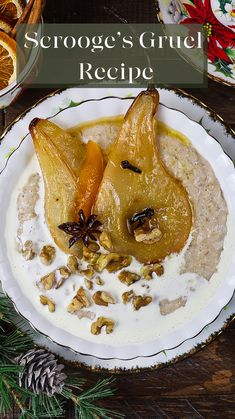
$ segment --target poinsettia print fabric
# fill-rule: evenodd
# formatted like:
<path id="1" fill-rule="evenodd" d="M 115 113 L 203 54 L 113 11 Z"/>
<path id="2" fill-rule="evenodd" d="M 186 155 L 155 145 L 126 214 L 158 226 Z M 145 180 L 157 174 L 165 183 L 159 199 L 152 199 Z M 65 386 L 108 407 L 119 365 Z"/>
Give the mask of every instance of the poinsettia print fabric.
<path id="1" fill-rule="evenodd" d="M 234 80 L 235 84 L 235 0 L 170 0 L 168 10 L 173 22 L 183 24 L 202 24 L 205 30 L 205 34 L 207 39 L 207 47 L 209 63 L 213 66 L 213 72 L 216 74 L 221 73 L 224 79 L 228 78 Z"/>

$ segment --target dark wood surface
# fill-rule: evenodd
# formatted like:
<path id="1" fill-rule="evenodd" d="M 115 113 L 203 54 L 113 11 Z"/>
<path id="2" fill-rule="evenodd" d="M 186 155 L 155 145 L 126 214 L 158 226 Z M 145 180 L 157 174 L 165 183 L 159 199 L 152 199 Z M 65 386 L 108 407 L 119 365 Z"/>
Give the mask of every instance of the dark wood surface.
<path id="1" fill-rule="evenodd" d="M 118 375 L 116 379 L 117 393 L 115 397 L 103 403 L 106 407 L 119 410 L 129 418 L 190 419 L 205 418 L 235 418 L 235 369 L 234 365 L 235 339 L 235 324 L 233 324 L 217 339 L 205 348 L 193 356 L 172 366 L 159 370 L 135 374 Z M 45 12 L 45 20 L 51 22 L 155 22 L 155 0 L 88 0 L 84 1 L 72 0 L 66 2 L 59 0 L 48 0 Z M 235 95 L 233 89 L 210 81 L 207 89 L 186 89 L 212 108 L 223 117 L 225 121 L 235 129 Z M 0 114 L 0 131 L 37 100 L 47 94 L 50 90 L 34 89 L 29 89 L 21 96 L 16 103 Z M 89 386 L 107 375 L 84 371 L 82 373 L 87 380 L 87 385 Z M 74 418 L 72 406 L 68 405 L 66 419 Z M 19 418 L 16 410 L 7 419 Z"/>

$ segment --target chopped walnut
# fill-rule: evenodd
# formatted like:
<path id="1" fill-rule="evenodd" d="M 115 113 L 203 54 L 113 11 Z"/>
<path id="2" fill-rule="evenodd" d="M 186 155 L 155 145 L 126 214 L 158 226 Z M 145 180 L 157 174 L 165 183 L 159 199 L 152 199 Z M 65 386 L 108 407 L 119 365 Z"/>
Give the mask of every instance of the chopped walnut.
<path id="1" fill-rule="evenodd" d="M 64 283 L 66 280 L 67 279 L 70 277 L 71 273 L 67 267 L 65 266 L 62 267 L 57 270 L 58 274 L 59 277 L 56 285 L 56 289 L 60 288 Z"/>
<path id="2" fill-rule="evenodd" d="M 112 319 L 103 317 L 99 317 L 96 322 L 92 323 L 91 328 L 91 333 L 95 335 L 99 335 L 101 332 L 102 327 L 105 327 L 106 331 L 106 334 L 109 334 L 113 332 L 114 327 L 115 323 Z"/>
<path id="3" fill-rule="evenodd" d="M 159 276 L 163 275 L 164 273 L 164 269 L 163 265 L 159 264 L 160 263 L 156 263 L 152 265 L 146 265 L 142 267 L 140 272 L 146 280 L 148 280 L 152 279 L 152 274 L 155 273 Z"/>
<path id="4" fill-rule="evenodd" d="M 150 230 L 147 230 L 142 227 L 140 227 L 134 230 L 134 232 L 135 240 L 138 242 L 142 242 L 146 244 L 152 244 L 156 243 L 160 241 L 163 235 L 161 231 L 156 227 Z"/>
<path id="5" fill-rule="evenodd" d="M 98 252 L 100 248 L 99 244 L 93 241 L 88 244 L 88 249 L 93 252 L 95 253 Z"/>
<path id="6" fill-rule="evenodd" d="M 55 306 L 54 302 L 47 297 L 43 295 L 40 296 L 40 301 L 42 305 L 47 305 L 50 312 L 55 312 Z"/>
<path id="7" fill-rule="evenodd" d="M 96 284 L 101 286 L 104 285 L 104 280 L 99 276 L 97 276 L 95 282 L 96 280 Z"/>
<path id="8" fill-rule="evenodd" d="M 102 291 L 98 291 L 93 295 L 93 299 L 95 303 L 95 304 L 104 306 L 108 306 L 110 304 L 115 304 L 115 302 L 113 298 L 108 292 Z"/>
<path id="9" fill-rule="evenodd" d="M 110 238 L 107 232 L 103 231 L 100 236 L 99 239 L 99 241 L 102 247 L 107 250 L 111 250 L 112 246 L 112 243 Z"/>
<path id="10" fill-rule="evenodd" d="M 90 266 L 89 268 L 80 271 L 81 275 L 85 276 L 86 278 L 90 280 L 91 279 L 93 278 L 95 272 L 94 271 Z"/>
<path id="11" fill-rule="evenodd" d="M 133 272 L 126 270 L 124 270 L 119 273 L 118 277 L 120 281 L 128 286 L 129 286 L 141 279 L 141 276 Z"/>
<path id="12" fill-rule="evenodd" d="M 98 259 L 95 265 L 95 269 L 99 272 L 102 272 L 105 268 L 110 272 L 115 272 L 121 269 L 130 265 L 132 260 L 131 256 L 126 256 L 120 255 L 116 253 L 109 253 L 107 254 L 101 254 Z"/>
<path id="13" fill-rule="evenodd" d="M 90 307 L 91 304 L 88 293 L 85 291 L 83 287 L 80 287 L 72 301 L 68 306 L 67 309 L 68 312 L 73 313 L 82 309 L 82 308 L 86 308 Z"/>
<path id="14" fill-rule="evenodd" d="M 115 260 L 115 261 L 119 260 L 119 255 L 115 253 L 110 253 L 106 254 L 101 254 L 98 259 L 95 265 L 95 269 L 99 272 L 102 272 L 107 266 L 110 262 Z"/>
<path id="15" fill-rule="evenodd" d="M 80 273 L 79 272 L 79 265 L 78 258 L 74 255 L 70 255 L 68 258 L 67 263 L 67 267 L 71 273 L 72 274 Z"/>
<path id="16" fill-rule="evenodd" d="M 139 310 L 142 307 L 144 307 L 148 305 L 152 302 L 152 297 L 148 296 L 134 296 L 132 300 L 132 303 L 135 310 Z"/>
<path id="17" fill-rule="evenodd" d="M 124 304 L 126 304 L 131 301 L 131 300 L 134 296 L 134 294 L 133 290 L 125 292 L 122 295 L 122 299 Z"/>
<path id="18" fill-rule="evenodd" d="M 117 272 L 118 271 L 124 268 L 129 266 L 131 264 L 132 260 L 131 256 L 120 256 L 120 257 L 119 261 L 114 261 L 109 263 L 106 269 L 107 269 L 109 273 Z"/>
<path id="19" fill-rule="evenodd" d="M 85 278 L 84 283 L 87 289 L 91 290 L 92 288 L 93 290 L 93 282 L 91 280 L 87 279 L 86 280 Z"/>
<path id="20" fill-rule="evenodd" d="M 45 290 L 49 290 L 52 289 L 53 286 L 55 282 L 55 272 L 52 272 L 44 276 L 40 279 L 40 285 L 42 285 Z"/>
<path id="21" fill-rule="evenodd" d="M 36 253 L 34 249 L 33 242 L 31 240 L 27 240 L 24 244 L 22 250 L 22 255 L 26 261 L 32 260 L 35 257 Z"/>
<path id="22" fill-rule="evenodd" d="M 92 265 L 94 265 L 97 261 L 100 255 L 100 253 L 97 253 L 92 251 L 84 246 L 83 249 L 83 256 L 84 260 L 88 262 Z"/>
<path id="23" fill-rule="evenodd" d="M 63 277 L 65 279 L 69 278 L 71 274 L 70 270 L 65 266 L 64 266 L 60 268 L 59 267 L 58 271 L 61 277 Z"/>
<path id="24" fill-rule="evenodd" d="M 56 254 L 56 250 L 53 246 L 49 245 L 44 245 L 41 250 L 39 256 L 41 261 L 44 265 L 48 265 L 52 264 L 55 258 Z"/>
<path id="25" fill-rule="evenodd" d="M 81 319 L 86 318 L 90 320 L 94 320 L 96 316 L 96 314 L 95 313 L 90 311 L 81 310 L 76 313 L 78 318 Z"/>

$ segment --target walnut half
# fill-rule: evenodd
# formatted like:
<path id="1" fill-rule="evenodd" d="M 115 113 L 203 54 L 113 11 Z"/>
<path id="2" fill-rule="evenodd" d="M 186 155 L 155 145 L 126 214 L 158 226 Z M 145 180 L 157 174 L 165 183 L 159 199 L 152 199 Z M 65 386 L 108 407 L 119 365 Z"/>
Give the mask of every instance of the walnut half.
<path id="1" fill-rule="evenodd" d="M 93 322 L 91 326 L 91 333 L 95 335 L 99 335 L 101 332 L 102 327 L 105 327 L 106 331 L 106 334 L 109 334 L 113 332 L 114 327 L 115 323 L 112 319 L 103 317 L 99 317 L 96 322 Z"/>
<path id="2" fill-rule="evenodd" d="M 102 291 L 98 291 L 93 294 L 93 299 L 95 303 L 95 304 L 103 306 L 108 306 L 110 304 L 115 304 L 115 302 L 113 298 L 108 292 Z"/>
<path id="3" fill-rule="evenodd" d="M 83 309 L 81 308 L 86 308 L 90 307 L 91 304 L 88 293 L 85 291 L 83 287 L 80 287 L 75 296 L 69 305 L 68 304 L 67 310 L 68 312 L 73 313 L 77 311 Z"/>

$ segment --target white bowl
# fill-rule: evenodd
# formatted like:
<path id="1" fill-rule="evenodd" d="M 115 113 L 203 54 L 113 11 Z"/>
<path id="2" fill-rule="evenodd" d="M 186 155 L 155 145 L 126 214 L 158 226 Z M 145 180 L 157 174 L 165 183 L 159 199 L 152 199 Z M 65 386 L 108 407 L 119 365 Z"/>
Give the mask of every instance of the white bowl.
<path id="1" fill-rule="evenodd" d="M 150 356 L 154 353 L 173 348 L 200 332 L 205 326 L 214 320 L 221 310 L 229 301 L 233 295 L 235 284 L 235 252 L 234 252 L 222 283 L 209 302 L 193 320 L 187 321 L 176 329 L 159 338 L 139 344 L 123 345 L 99 344 L 75 336 L 47 320 L 41 313 L 37 312 L 33 303 L 22 291 L 16 279 L 12 273 L 11 264 L 8 258 L 5 239 L 0 243 L 0 275 L 4 289 L 14 303 L 19 312 L 38 330 L 48 336 L 54 341 L 75 351 L 106 359 L 111 358 L 129 359 L 141 356 Z M 108 97 L 109 89 L 68 89 L 41 103 L 36 110 L 33 109 L 20 120 L 14 126 L 7 136 L 10 145 L 18 148 L 7 161 L 0 157 L 0 197 L 1 203 L 0 234 L 4 237 L 6 214 L 12 190 L 19 176 L 33 152 L 33 148 L 29 136 L 24 138 L 29 122 L 35 117 L 51 117 L 54 122 L 65 128 L 72 127 L 78 123 L 78 119 L 82 122 L 108 116 L 118 115 L 126 112 L 132 101 L 126 94 L 126 89 L 119 89 L 115 92 L 119 97 Z M 186 117 L 183 113 L 160 105 L 158 119 L 190 138 L 193 145 L 210 163 L 222 187 L 230 214 L 235 214 L 235 175 L 233 163 L 226 155 L 217 141 L 206 132 L 202 126 Z M 230 233 L 235 239 L 235 225 L 232 225 Z M 138 89 L 132 89 L 133 97 L 138 93 Z M 66 109 L 62 111 L 58 110 L 64 105 Z M 87 98 L 83 103 L 82 98 Z"/>

